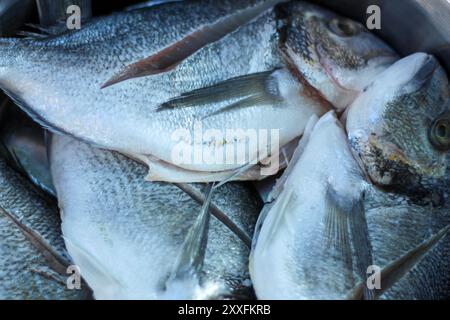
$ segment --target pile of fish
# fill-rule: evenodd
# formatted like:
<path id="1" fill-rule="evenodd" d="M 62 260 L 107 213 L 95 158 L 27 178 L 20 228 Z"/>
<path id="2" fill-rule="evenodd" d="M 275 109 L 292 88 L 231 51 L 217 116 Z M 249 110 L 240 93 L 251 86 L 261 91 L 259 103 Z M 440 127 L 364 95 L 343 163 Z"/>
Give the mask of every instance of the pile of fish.
<path id="1" fill-rule="evenodd" d="M 40 26 L 39 33 L 24 32 L 22 37 L 0 37 L 0 87 L 5 94 L 0 110 L 0 299 L 450 299 L 450 93 L 447 75 L 434 56 L 420 52 L 403 58 L 360 24 L 308 2 L 279 0 L 213 0 L 152 2 L 104 17 L 95 17 L 73 32 Z M 277 142 L 267 138 L 250 149 L 248 139 L 194 139 L 199 125 L 205 130 L 278 130 Z M 205 154 L 226 154 L 228 149 L 245 150 L 245 162 L 174 161 L 174 150 L 193 150 L 200 147 Z M 281 158 L 271 177 L 261 173 L 274 156 Z M 174 140 L 174 131 L 185 135 Z"/>

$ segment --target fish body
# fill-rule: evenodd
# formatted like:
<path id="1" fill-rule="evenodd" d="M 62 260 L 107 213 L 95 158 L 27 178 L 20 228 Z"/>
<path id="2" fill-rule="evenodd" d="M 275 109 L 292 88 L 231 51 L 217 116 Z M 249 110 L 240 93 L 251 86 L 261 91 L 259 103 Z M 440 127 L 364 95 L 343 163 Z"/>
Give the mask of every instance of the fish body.
<path id="1" fill-rule="evenodd" d="M 434 57 L 420 53 L 402 59 L 381 74 L 352 105 L 346 118 L 346 131 L 334 115 L 328 113 L 318 121 L 301 151 L 288 168 L 287 177 L 281 179 L 284 183 L 277 186 L 274 201 L 266 206 L 256 228 L 250 266 L 251 274 L 257 296 L 263 299 L 348 299 L 357 298 L 374 299 L 449 299 L 450 240 L 447 233 L 450 217 L 448 190 L 449 138 L 446 134 L 448 109 L 448 82 Z M 385 164 L 384 169 L 391 173 L 391 179 L 379 184 L 381 164 Z M 419 182 L 406 184 L 402 177 L 410 177 L 412 164 Z M 407 136 L 402 125 L 390 123 L 392 119 L 409 122 Z M 440 240 L 431 246 L 425 245 L 436 236 Z M 374 152 L 373 146 L 378 146 L 383 152 Z M 378 275 L 380 283 L 372 282 Z M 354 294 L 362 289 L 364 294 Z"/>
<path id="2" fill-rule="evenodd" d="M 333 234 L 334 230 L 325 228 L 327 218 L 330 225 L 346 225 L 345 218 L 333 218 L 333 214 L 329 212 L 329 205 L 324 197 L 333 193 L 344 193 L 343 198 L 350 203 L 353 198 L 357 199 L 360 192 L 364 187 L 364 181 L 354 162 L 347 144 L 345 135 L 336 117 L 330 113 L 321 118 L 314 128 L 308 143 L 302 155 L 291 171 L 280 194 L 272 204 L 266 204 L 267 216 L 260 218 L 261 229 L 255 241 L 250 264 L 251 274 L 257 296 L 261 299 L 341 299 L 345 297 L 345 292 L 350 291 L 358 279 L 349 265 L 354 257 L 345 234 L 340 239 L 338 234 Z M 346 250 L 345 255 L 340 253 Z"/>
<path id="3" fill-rule="evenodd" d="M 68 137 L 53 135 L 51 147 L 51 169 L 62 217 L 62 229 L 69 253 L 81 270 L 82 275 L 93 290 L 95 299 L 216 299 L 220 297 L 239 298 L 252 297 L 247 266 L 249 249 L 240 238 L 221 222 L 211 217 L 203 265 L 197 283 L 193 274 L 182 282 L 169 285 L 168 279 L 172 279 L 173 269 L 178 260 L 180 250 L 200 211 L 200 206 L 186 193 L 173 184 L 146 181 L 141 178 L 146 170 L 144 166 L 115 152 L 97 149 Z M 213 195 L 212 203 L 225 213 L 244 234 L 251 235 L 260 206 L 248 189 L 243 185 L 232 183 L 219 188 Z M 200 185 L 192 185 L 194 192 L 203 192 L 204 188 Z"/>
<path id="4" fill-rule="evenodd" d="M 295 54 L 288 55 L 280 51 L 280 43 L 284 41 L 278 24 L 287 23 L 278 16 L 278 11 L 267 5 L 278 1 L 215 2 L 211 1 L 196 1 L 191 3 L 176 2 L 116 14 L 87 23 L 81 30 L 43 39 L 2 39 L 0 46 L 0 86 L 37 120 L 56 131 L 62 131 L 94 145 L 113 150 L 141 159 L 151 156 L 185 170 L 211 173 L 237 169 L 244 164 L 235 162 L 175 161 L 173 151 L 178 147 L 192 149 L 199 147 L 207 154 L 224 154 L 227 148 L 249 147 L 244 138 L 204 138 L 199 142 L 194 139 L 196 125 L 201 125 L 203 131 L 218 130 L 223 134 L 227 130 L 279 130 L 279 146 L 284 145 L 301 135 L 307 120 L 313 114 L 320 116 L 330 108 L 330 104 L 309 83 L 314 75 L 296 74 Z M 214 26 L 237 13 L 247 12 L 248 8 L 266 8 L 249 21 L 223 37 L 200 48 L 167 70 L 123 81 L 102 89 L 102 85 L 126 66 L 136 69 L 149 67 L 139 63 L 149 56 L 161 59 L 162 53 L 177 45 L 181 46 L 188 37 L 204 31 L 203 26 Z M 245 161 L 250 162 L 263 150 L 270 150 L 271 144 L 262 140 L 256 150 L 246 151 Z M 288 25 L 290 43 L 303 35 L 294 32 L 298 25 Z M 379 47 L 379 40 L 375 40 L 363 46 L 369 50 Z M 181 129 L 188 137 L 174 136 Z M 309 65 L 317 63 L 317 59 L 309 61 Z M 387 64 L 384 60 L 380 68 Z"/>
<path id="5" fill-rule="evenodd" d="M 43 199 L 23 177 L 7 166 L 4 160 L 0 160 L 0 247 L 0 298 L 9 300 L 36 299 L 81 299 L 89 297 L 89 289 L 83 284 L 80 290 L 69 290 L 66 282 L 69 275 L 66 271 L 67 267 L 72 264 L 63 242 L 60 227 L 60 221 L 56 207 Z"/>

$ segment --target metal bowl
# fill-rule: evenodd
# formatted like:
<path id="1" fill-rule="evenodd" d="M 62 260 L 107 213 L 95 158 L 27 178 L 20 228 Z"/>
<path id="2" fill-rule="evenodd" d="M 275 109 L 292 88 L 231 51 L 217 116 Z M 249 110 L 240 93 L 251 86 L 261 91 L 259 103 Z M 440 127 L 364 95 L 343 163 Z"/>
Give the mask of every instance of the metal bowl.
<path id="1" fill-rule="evenodd" d="M 450 0 L 330 0 L 316 0 L 312 1 L 348 17 L 359 21 L 365 25 L 368 17 L 367 8 L 371 5 L 378 5 L 381 10 L 381 29 L 374 31 L 403 56 L 416 52 L 424 52 L 434 54 L 440 61 L 450 74 Z"/>
<path id="2" fill-rule="evenodd" d="M 14 34 L 18 28 L 20 28 L 30 15 L 31 9 L 33 8 L 34 2 L 31 0 L 0 0 L 0 36 L 8 36 Z"/>

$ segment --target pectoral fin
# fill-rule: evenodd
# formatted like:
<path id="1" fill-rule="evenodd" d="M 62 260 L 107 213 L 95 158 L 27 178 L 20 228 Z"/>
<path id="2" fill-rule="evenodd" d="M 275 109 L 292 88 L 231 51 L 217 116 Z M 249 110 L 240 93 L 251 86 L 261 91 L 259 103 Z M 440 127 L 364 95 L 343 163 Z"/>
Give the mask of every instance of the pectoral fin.
<path id="1" fill-rule="evenodd" d="M 221 104 L 225 106 L 205 116 L 208 117 L 232 110 L 240 109 L 263 104 L 275 104 L 282 100 L 278 91 L 278 85 L 277 80 L 273 74 L 276 71 L 269 71 L 247 75 L 226 80 L 215 85 L 199 89 L 183 94 L 179 97 L 172 99 L 158 107 L 157 111 L 171 110 L 178 108 L 195 107 L 199 108 L 217 104 Z"/>
<path id="2" fill-rule="evenodd" d="M 222 223 L 240 239 L 244 244 L 250 248 L 251 244 L 251 239 L 247 232 L 235 223 L 232 219 L 228 217 L 226 213 L 213 203 L 210 203 L 210 212 L 216 219 Z M 200 204 L 202 204 L 206 201 L 206 197 L 194 187 L 190 184 L 182 183 L 175 183 L 175 185 L 187 194 L 194 200 Z"/>
<path id="3" fill-rule="evenodd" d="M 372 251 L 369 238 L 367 223 L 365 217 L 363 202 L 363 193 L 351 193 L 341 194 L 334 189 L 332 185 L 328 185 L 326 193 L 325 209 L 326 207 L 325 225 L 328 242 L 327 247 L 337 251 L 342 258 L 345 270 L 352 270 L 355 268 L 356 273 L 364 280 L 367 276 L 366 271 L 368 267 L 372 265 Z M 371 291 L 367 289 L 363 291 L 365 299 L 372 299 L 373 296 Z M 355 256 L 355 261 L 352 260 Z"/>
<path id="4" fill-rule="evenodd" d="M 110 79 L 101 87 L 103 88 L 133 78 L 140 77 L 162 73 L 172 69 L 184 60 L 205 46 L 219 40 L 257 17 L 265 11 L 283 1 L 281 0 L 265 0 L 251 7 L 245 8 L 223 18 L 212 24 L 207 25 L 203 25 L 177 42 L 170 45 L 164 49 L 152 55 L 125 67 L 121 72 Z"/>
<path id="5" fill-rule="evenodd" d="M 294 167 L 301 157 L 308 143 L 314 128 L 319 119 L 316 115 L 312 115 L 309 119 L 306 125 L 303 135 L 297 143 L 297 145 L 290 159 L 286 169 L 281 177 L 277 180 L 275 185 L 269 195 L 267 201 L 271 202 L 279 197 L 284 188 L 284 186 Z"/>
<path id="6" fill-rule="evenodd" d="M 203 204 L 202 208 L 198 217 L 192 226 L 189 230 L 175 264 L 172 272 L 169 277 L 168 282 L 196 277 L 197 277 L 197 281 L 202 268 L 207 244 L 210 218 L 209 207 L 211 202 L 213 191 L 213 184 L 210 184 L 207 193 L 207 197 Z"/>

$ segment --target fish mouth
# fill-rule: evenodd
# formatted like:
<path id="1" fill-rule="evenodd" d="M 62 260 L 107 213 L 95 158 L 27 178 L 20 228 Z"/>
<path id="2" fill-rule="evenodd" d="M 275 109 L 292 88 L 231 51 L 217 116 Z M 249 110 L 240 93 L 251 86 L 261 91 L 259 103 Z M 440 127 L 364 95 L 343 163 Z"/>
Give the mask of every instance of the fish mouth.
<path id="1" fill-rule="evenodd" d="M 445 167 L 441 167 L 432 163 L 422 163 L 416 159 L 412 158 L 403 150 L 393 143 L 386 141 L 381 141 L 374 137 L 370 137 L 366 143 L 362 142 L 354 144 L 350 142 L 353 156 L 362 169 L 368 181 L 381 190 L 398 194 L 406 195 L 412 201 L 416 203 L 425 203 L 430 196 L 439 194 L 439 190 L 434 190 L 438 182 L 445 178 Z"/>
<path id="2" fill-rule="evenodd" d="M 330 59 L 327 59 L 324 53 L 324 51 L 318 43 L 315 47 L 315 49 L 318 59 L 319 64 L 325 72 L 325 73 L 331 81 L 334 86 L 339 90 L 350 96 L 356 97 L 360 92 L 361 90 L 350 88 L 345 85 L 335 76 L 334 72 L 334 68 Z M 392 63 L 396 60 L 395 54 L 387 50 L 381 50 L 377 51 L 374 51 L 367 54 L 362 57 L 364 61 L 371 61 L 376 59 L 380 61 L 380 65 L 388 65 Z"/>
<path id="3" fill-rule="evenodd" d="M 303 74 L 298 68 L 292 57 L 295 55 L 290 48 L 286 46 L 287 47 L 281 46 L 280 51 L 281 55 L 285 63 L 287 68 L 294 77 L 304 86 L 305 92 L 308 96 L 314 98 L 318 102 L 319 102 L 322 107 L 324 111 L 329 111 L 334 109 L 332 105 L 324 95 L 321 91 L 316 88 L 307 80 Z"/>

